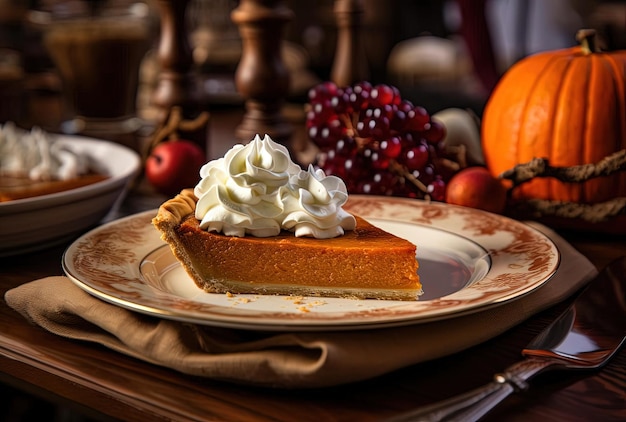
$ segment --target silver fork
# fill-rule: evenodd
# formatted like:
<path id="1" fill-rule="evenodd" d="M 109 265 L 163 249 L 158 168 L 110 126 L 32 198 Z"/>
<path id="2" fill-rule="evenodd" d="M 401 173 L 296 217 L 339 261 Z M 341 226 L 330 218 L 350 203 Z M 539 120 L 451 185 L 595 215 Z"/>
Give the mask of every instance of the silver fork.
<path id="1" fill-rule="evenodd" d="M 529 343 L 522 353 L 525 359 L 511 366 L 501 373 L 496 374 L 491 383 L 461 395 L 411 411 L 390 419 L 388 422 L 424 421 L 477 421 L 505 398 L 514 392 L 529 389 L 527 381 L 534 376 L 547 370 L 568 369 L 594 369 L 603 366 L 625 342 L 626 332 L 626 257 L 621 257 L 610 264 L 592 280 L 571 306 Z"/>

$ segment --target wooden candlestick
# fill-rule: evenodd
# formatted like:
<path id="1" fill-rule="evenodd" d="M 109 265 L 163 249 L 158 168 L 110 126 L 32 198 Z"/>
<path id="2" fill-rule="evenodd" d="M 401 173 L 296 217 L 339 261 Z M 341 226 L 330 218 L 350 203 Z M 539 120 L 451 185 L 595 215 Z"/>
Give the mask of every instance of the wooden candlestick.
<path id="1" fill-rule="evenodd" d="M 291 149 L 290 140 L 293 130 L 282 114 L 282 106 L 289 89 L 289 74 L 282 60 L 281 49 L 284 27 L 293 17 L 293 13 L 281 0 L 241 0 L 238 7 L 231 14 L 232 21 L 238 26 L 242 41 L 242 54 L 235 76 L 236 88 L 245 100 L 245 113 L 236 133 L 241 141 L 250 141 L 257 133 L 261 136 L 268 135 L 277 142 L 281 143 Z"/>
<path id="2" fill-rule="evenodd" d="M 153 104 L 158 107 L 158 114 L 157 119 L 159 124 L 166 125 L 174 108 L 183 113 L 181 118 L 189 120 L 198 119 L 202 121 L 208 120 L 208 112 L 201 113 L 199 91 L 196 86 L 197 79 L 192 71 L 193 62 L 192 53 L 186 29 L 185 14 L 190 0 L 158 0 L 160 15 L 160 37 L 157 55 L 160 67 L 155 90 L 152 99 Z M 180 136 L 198 143 L 204 150 L 208 152 L 207 129 L 206 124 L 201 124 L 198 129 L 187 132 L 183 130 L 178 131 Z"/>
<path id="3" fill-rule="evenodd" d="M 362 0 L 336 0 L 334 6 L 334 11 L 336 18 L 338 31 L 337 36 L 337 46 L 331 72 L 331 80 L 339 86 L 345 86 L 369 79 L 369 71 L 362 36 L 362 20 L 364 13 L 364 8 Z"/>

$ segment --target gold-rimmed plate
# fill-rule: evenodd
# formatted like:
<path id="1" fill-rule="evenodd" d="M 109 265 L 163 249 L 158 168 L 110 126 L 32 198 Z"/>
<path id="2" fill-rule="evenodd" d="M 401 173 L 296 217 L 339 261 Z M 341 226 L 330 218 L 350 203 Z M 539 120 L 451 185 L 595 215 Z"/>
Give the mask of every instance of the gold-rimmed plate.
<path id="1" fill-rule="evenodd" d="M 352 195 L 345 209 L 360 215 L 379 227 L 416 244 L 424 295 L 417 301 L 359 300 L 351 299 L 283 296 L 210 294 L 199 289 L 185 272 L 151 223 L 156 211 L 148 211 L 108 223 L 89 232 L 78 239 L 67 249 L 62 261 L 65 272 L 77 285 L 96 297 L 122 307 L 158 317 L 200 324 L 256 330 L 352 330 L 421 323 L 464 315 L 515 300 L 545 284 L 557 270 L 560 257 L 558 249 L 550 239 L 531 227 L 515 220 L 474 209 L 402 198 Z"/>

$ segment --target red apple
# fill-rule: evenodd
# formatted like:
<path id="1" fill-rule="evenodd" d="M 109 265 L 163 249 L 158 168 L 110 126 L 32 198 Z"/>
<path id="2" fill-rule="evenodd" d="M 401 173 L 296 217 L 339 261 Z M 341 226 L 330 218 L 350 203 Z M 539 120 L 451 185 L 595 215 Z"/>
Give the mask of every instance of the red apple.
<path id="1" fill-rule="evenodd" d="M 484 167 L 475 166 L 463 169 L 453 176 L 449 182 L 446 191 L 446 202 L 452 204 L 476 208 L 495 213 L 502 213 L 505 209 L 507 193 L 506 188 L 500 179 L 496 178 Z"/>
<path id="2" fill-rule="evenodd" d="M 199 170 L 206 161 L 205 155 L 203 151 L 199 146 L 192 142 L 183 140 L 177 140 L 175 141 L 168 141 L 157 145 L 152 151 L 146 162 L 145 173 L 147 179 L 156 190 L 161 193 L 170 196 L 179 193 L 182 189 L 193 187 L 200 181 Z"/>

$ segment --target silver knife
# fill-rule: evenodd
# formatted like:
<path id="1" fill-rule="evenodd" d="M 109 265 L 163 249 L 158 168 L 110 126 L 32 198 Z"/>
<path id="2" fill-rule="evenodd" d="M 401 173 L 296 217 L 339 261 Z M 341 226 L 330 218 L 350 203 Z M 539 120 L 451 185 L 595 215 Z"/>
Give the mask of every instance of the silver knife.
<path id="1" fill-rule="evenodd" d="M 592 369 L 602 367 L 626 341 L 626 257 L 622 257 L 607 265 L 587 286 L 567 309 L 522 350 L 524 359 L 496 375 L 491 383 L 462 395 L 402 414 L 389 420 L 389 422 L 417 421 L 477 421 L 505 398 L 516 391 L 526 390 L 529 386 L 527 381 L 537 374 L 550 370 L 565 369 Z"/>

